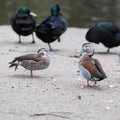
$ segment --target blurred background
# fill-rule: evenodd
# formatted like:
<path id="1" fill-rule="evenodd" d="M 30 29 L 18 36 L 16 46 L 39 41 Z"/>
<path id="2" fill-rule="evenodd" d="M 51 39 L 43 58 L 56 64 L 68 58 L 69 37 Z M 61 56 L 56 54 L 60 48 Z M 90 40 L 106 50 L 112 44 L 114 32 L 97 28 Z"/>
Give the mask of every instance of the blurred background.
<path id="1" fill-rule="evenodd" d="M 79 27 L 84 28 L 89 27 L 96 23 L 100 21 L 108 21 L 118 25 L 120 25 L 120 0 L 0 0 L 0 25 L 8 25 L 10 24 L 9 20 L 11 15 L 21 6 L 25 6 L 29 8 L 30 10 L 34 12 L 38 15 L 37 20 L 38 25 L 44 18 L 50 14 L 50 9 L 52 5 L 52 4 L 57 3 L 59 4 L 63 15 L 66 19 L 68 22 L 69 27 Z"/>

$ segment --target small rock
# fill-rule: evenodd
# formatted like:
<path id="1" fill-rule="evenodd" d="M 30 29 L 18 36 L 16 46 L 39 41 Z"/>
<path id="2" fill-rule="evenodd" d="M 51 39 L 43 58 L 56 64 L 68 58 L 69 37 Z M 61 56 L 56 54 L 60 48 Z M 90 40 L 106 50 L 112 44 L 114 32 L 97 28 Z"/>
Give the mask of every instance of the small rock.
<path id="1" fill-rule="evenodd" d="M 111 85 L 108 86 L 112 88 L 115 86 L 111 84 Z"/>
<path id="2" fill-rule="evenodd" d="M 81 100 L 81 96 L 78 96 L 78 99 Z"/>
<path id="3" fill-rule="evenodd" d="M 52 76 L 51 79 L 54 79 Z"/>
<path id="4" fill-rule="evenodd" d="M 82 84 L 81 89 L 85 87 L 85 85 L 84 87 Z"/>
<path id="5" fill-rule="evenodd" d="M 109 107 L 104 108 L 107 110 L 108 110 L 111 108 Z"/>

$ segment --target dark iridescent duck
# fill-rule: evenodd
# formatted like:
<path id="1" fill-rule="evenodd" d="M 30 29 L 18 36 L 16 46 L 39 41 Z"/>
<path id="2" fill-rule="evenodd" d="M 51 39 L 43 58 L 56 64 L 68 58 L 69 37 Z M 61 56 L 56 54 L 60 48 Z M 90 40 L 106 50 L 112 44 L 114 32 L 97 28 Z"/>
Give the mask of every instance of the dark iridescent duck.
<path id="1" fill-rule="evenodd" d="M 51 45 L 50 47 L 50 43 L 56 41 L 54 40 L 58 40 L 59 43 L 60 41 L 60 37 L 67 29 L 67 23 L 60 12 L 60 8 L 58 4 L 56 4 L 52 6 L 51 9 L 51 16 L 48 16 L 41 24 L 37 26 L 36 31 L 36 36 L 42 40 L 43 42 L 48 43 L 50 50 L 52 50 Z"/>
<path id="2" fill-rule="evenodd" d="M 21 7 L 11 16 L 10 21 L 11 25 L 13 29 L 19 36 L 19 43 L 21 43 L 21 35 L 24 36 L 26 36 L 32 34 L 33 41 L 31 42 L 34 43 L 35 43 L 33 33 L 35 29 L 36 23 L 35 19 L 32 18 L 37 16 L 37 15 L 29 10 L 29 9 L 25 7 Z"/>
<path id="3" fill-rule="evenodd" d="M 109 52 L 110 48 L 116 47 L 120 45 L 120 29 L 118 28 L 119 27 L 111 23 L 107 22 L 100 22 L 94 25 L 94 26 L 89 29 L 86 35 L 86 39 L 90 42 L 92 42 L 97 43 L 97 44 L 101 42 L 102 44 L 108 48 L 107 52 Z"/>

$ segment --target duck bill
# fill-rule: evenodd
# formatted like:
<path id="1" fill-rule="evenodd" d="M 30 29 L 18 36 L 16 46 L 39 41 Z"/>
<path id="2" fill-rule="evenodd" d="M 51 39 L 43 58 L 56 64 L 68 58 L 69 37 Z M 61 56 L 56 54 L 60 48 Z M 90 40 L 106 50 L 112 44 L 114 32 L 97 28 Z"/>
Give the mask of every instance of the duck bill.
<path id="1" fill-rule="evenodd" d="M 62 16 L 62 12 L 60 10 L 59 14 Z"/>
<path id="2" fill-rule="evenodd" d="M 84 53 L 84 50 L 82 49 L 78 50 L 77 49 L 76 53 L 80 54 L 80 55 Z"/>
<path id="3" fill-rule="evenodd" d="M 38 15 L 33 12 L 30 12 L 30 14 L 31 16 L 36 18 L 37 16 Z"/>

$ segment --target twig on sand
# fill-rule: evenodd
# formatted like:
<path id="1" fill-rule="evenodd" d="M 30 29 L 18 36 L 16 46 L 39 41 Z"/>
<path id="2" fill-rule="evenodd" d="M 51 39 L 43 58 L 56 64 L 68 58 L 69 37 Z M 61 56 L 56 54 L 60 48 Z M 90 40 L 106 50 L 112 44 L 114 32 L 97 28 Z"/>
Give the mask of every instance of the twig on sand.
<path id="1" fill-rule="evenodd" d="M 59 115 L 56 113 L 37 113 L 39 114 L 34 114 L 29 117 L 43 116 L 51 116 L 58 117 L 66 119 L 71 119 L 71 118 L 63 115 Z M 69 114 L 71 114 L 70 112 Z"/>

